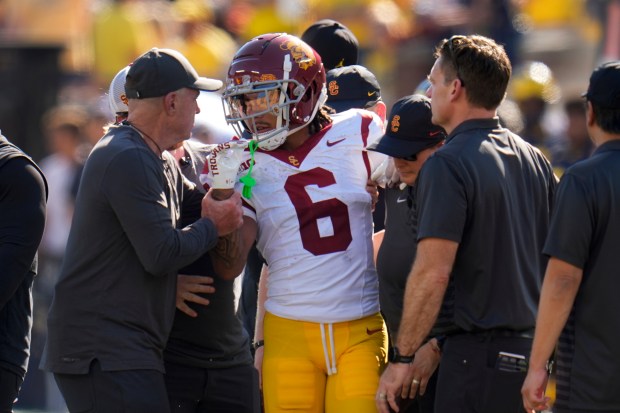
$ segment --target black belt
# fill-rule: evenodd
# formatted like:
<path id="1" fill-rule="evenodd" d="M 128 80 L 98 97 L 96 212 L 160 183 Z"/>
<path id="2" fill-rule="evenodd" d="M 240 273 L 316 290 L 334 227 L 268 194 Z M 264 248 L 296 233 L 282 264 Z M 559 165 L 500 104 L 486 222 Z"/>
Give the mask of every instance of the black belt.
<path id="1" fill-rule="evenodd" d="M 533 339 L 534 335 L 534 329 L 521 330 L 503 329 L 494 329 L 475 331 L 470 332 L 464 331 L 457 332 L 451 335 L 467 335 L 479 337 L 484 338 L 497 338 L 501 337 L 508 338 L 524 338 Z"/>

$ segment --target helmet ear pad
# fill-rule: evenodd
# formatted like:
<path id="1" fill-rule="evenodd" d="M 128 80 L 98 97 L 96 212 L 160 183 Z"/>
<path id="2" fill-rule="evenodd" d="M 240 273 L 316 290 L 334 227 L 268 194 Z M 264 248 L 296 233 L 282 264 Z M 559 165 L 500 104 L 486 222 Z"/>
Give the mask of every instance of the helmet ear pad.
<path id="1" fill-rule="evenodd" d="M 326 102 L 326 95 L 323 91 L 325 88 L 325 73 L 323 69 L 308 85 L 305 89 L 303 95 L 297 104 L 291 107 L 290 115 L 291 123 L 299 125 L 306 124 L 311 121 L 313 116 L 318 108 Z M 299 92 L 298 90 L 293 90 L 291 95 L 295 96 L 295 92 Z M 300 89 L 298 88 L 291 88 L 294 89 Z"/>

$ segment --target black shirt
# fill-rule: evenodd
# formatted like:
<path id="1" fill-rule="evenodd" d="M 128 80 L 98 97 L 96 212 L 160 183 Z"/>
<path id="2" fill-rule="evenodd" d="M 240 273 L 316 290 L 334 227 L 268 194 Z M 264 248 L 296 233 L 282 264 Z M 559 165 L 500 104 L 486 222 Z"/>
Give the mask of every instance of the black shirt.
<path id="1" fill-rule="evenodd" d="M 459 244 L 451 276 L 451 287 L 443 304 L 449 303 L 449 308 L 442 308 L 452 319 L 452 331 L 474 331 L 498 328 L 518 330 L 530 329 L 534 327 L 540 288 L 546 262 L 542 254 L 542 247 L 548 228 L 550 211 L 556 180 L 548 160 L 535 148 L 500 125 L 498 118 L 465 121 L 449 135 L 446 144 L 427 160 L 419 175 L 416 197 L 419 215 L 418 240 L 431 237 L 451 240 Z"/>
<path id="2" fill-rule="evenodd" d="M 544 253 L 583 269 L 583 278 L 575 300 L 572 312 L 559 340 L 557 355 L 557 397 L 556 406 L 580 411 L 620 411 L 620 308 L 618 295 L 620 285 L 620 139 L 601 144 L 590 159 L 577 163 L 566 171 L 559 185 L 549 235 L 544 248 Z"/>
<path id="3" fill-rule="evenodd" d="M 173 157 L 165 151 L 159 158 L 135 130 L 127 125 L 114 127 L 97 143 L 86 162 L 78 191 L 72 225 L 61 271 L 48 317 L 48 333 L 42 367 L 55 373 L 86 374 L 93 359 L 98 359 L 104 371 L 151 369 L 163 372 L 163 351 L 172 325 L 175 308 L 176 278 L 178 269 L 194 261 L 217 244 L 217 230 L 209 219 L 201 219 L 181 230 L 177 226 L 180 216 L 180 206 L 187 186 Z"/>
<path id="4" fill-rule="evenodd" d="M 207 253 L 193 263 L 179 270 L 179 274 L 192 275 L 204 275 L 214 277 L 215 294 L 203 294 L 211 302 L 207 306 L 191 303 L 187 304 L 198 313 L 197 317 L 191 317 L 177 310 L 164 356 L 167 361 L 203 368 L 224 368 L 252 364 L 248 335 L 236 313 L 233 280 L 225 280 L 215 275 L 209 253 Z M 199 177 L 210 147 L 196 145 L 191 142 L 185 142 L 184 146 L 187 156 L 180 163 L 182 173 L 189 179 L 200 186 Z M 188 211 L 184 209 L 180 226 L 189 225 L 200 217 L 200 210 Z"/>
<path id="5" fill-rule="evenodd" d="M 32 322 L 32 300 L 31 291 L 37 268 L 36 254 L 44 229 L 47 192 L 47 185 L 43 174 L 35 163 L 19 149 L 10 143 L 4 136 L 0 135 L 0 367 L 24 377 L 28 363 Z"/>
<path id="6" fill-rule="evenodd" d="M 390 334 L 394 338 L 398 330 L 402 314 L 404 293 L 408 276 L 415 258 L 417 226 L 414 221 L 414 215 L 412 209 L 412 200 L 409 194 L 409 186 L 403 190 L 396 188 L 385 188 L 385 233 L 377 257 L 377 270 L 379 277 L 379 294 L 381 310 Z"/>

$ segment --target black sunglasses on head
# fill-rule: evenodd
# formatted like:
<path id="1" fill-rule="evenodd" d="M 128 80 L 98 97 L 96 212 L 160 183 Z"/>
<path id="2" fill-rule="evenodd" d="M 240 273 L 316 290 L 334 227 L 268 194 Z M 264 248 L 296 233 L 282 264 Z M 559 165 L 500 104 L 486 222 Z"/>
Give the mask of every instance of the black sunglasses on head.
<path id="1" fill-rule="evenodd" d="M 455 53 L 453 48 L 453 44 L 454 40 L 461 39 L 465 37 L 461 35 L 454 35 L 447 40 L 448 48 L 450 54 L 450 58 L 455 69 L 457 79 L 460 81 L 462 87 L 465 87 L 465 84 L 460 75 L 460 69 L 458 64 L 457 57 Z"/>

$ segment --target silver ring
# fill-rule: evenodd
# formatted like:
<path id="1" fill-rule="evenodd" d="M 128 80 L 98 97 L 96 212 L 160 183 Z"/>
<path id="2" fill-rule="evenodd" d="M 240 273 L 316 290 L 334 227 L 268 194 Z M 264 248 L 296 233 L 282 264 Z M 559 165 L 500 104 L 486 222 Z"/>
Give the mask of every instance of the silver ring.
<path id="1" fill-rule="evenodd" d="M 382 393 L 379 393 L 377 396 L 378 399 L 381 400 L 386 400 L 387 398 L 386 394 Z"/>
<path id="2" fill-rule="evenodd" d="M 413 379 L 412 384 L 418 385 L 420 382 L 419 380 L 415 379 Z"/>

